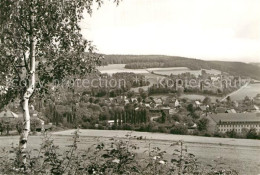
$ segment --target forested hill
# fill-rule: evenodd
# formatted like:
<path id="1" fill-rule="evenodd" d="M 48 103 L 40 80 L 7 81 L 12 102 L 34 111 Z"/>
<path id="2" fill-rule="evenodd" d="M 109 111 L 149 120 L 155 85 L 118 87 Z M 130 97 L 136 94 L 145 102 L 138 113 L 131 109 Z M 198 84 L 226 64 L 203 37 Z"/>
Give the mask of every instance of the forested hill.
<path id="1" fill-rule="evenodd" d="M 168 67 L 187 67 L 192 70 L 209 69 L 214 69 L 229 73 L 233 75 L 240 76 L 247 76 L 256 79 L 260 80 L 260 69 L 258 66 L 250 64 L 239 62 L 214 61 L 206 61 L 198 59 L 182 57 L 174 56 L 152 55 L 103 55 L 106 57 L 102 64 L 126 64 L 126 68 L 134 69 L 145 68 Z"/>
<path id="2" fill-rule="evenodd" d="M 254 65 L 260 67 L 260 63 L 258 62 L 254 62 L 256 63 L 250 63 L 248 64 Z"/>

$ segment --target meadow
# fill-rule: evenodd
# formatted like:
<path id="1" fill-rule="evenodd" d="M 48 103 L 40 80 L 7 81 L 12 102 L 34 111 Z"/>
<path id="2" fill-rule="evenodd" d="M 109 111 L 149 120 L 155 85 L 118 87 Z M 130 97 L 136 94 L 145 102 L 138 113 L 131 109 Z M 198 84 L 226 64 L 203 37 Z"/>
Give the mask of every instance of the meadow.
<path id="1" fill-rule="evenodd" d="M 242 88 L 235 92 L 230 94 L 231 99 L 234 100 L 242 100 L 247 96 L 252 98 L 256 96 L 258 94 L 260 94 L 260 83 L 255 83 L 257 84 L 250 84 Z"/>
<path id="2" fill-rule="evenodd" d="M 221 98 L 221 97 L 209 95 L 205 95 L 195 94 L 181 94 L 180 98 L 187 98 L 191 100 L 201 100 L 202 101 L 206 96 L 211 98 L 211 101 L 214 102 L 218 99 L 219 101 Z"/>
<path id="3" fill-rule="evenodd" d="M 154 68 L 146 69 L 150 72 L 152 72 L 156 74 L 163 75 L 176 75 L 184 73 L 189 73 L 195 75 L 197 78 L 200 74 L 201 76 L 201 70 L 190 70 L 189 68 L 185 67 L 172 67 L 168 68 Z M 207 73 L 216 75 L 221 73 L 221 72 L 217 70 L 212 69 L 210 70 L 205 70 Z"/>
<path id="4" fill-rule="evenodd" d="M 161 68 L 157 68 L 139 69 L 129 69 L 125 68 L 125 64 L 109 64 L 105 66 L 101 66 L 97 68 L 101 73 L 106 73 L 111 74 L 121 72 L 130 72 L 140 74 L 150 73 L 152 72 L 158 75 L 172 75 L 170 74 L 176 75 L 188 72 L 196 76 L 200 75 L 201 74 L 201 70 L 190 70 L 189 68 L 185 67 L 177 67 Z M 216 75 L 221 73 L 221 72 L 217 70 L 212 69 L 210 70 L 206 70 L 206 72 L 212 74 Z"/>
<path id="5" fill-rule="evenodd" d="M 156 133 L 136 132 L 106 130 L 80 130 L 80 141 L 78 145 L 79 150 L 83 151 L 101 142 L 106 144 L 110 143 L 112 138 L 125 139 L 128 133 L 132 136 L 131 142 L 139 147 L 136 151 L 140 159 L 140 164 L 149 147 L 160 147 L 161 150 L 167 151 L 165 157 L 166 159 L 170 158 L 173 150 L 180 146 L 171 147 L 170 145 L 180 140 L 184 141 L 184 144 L 187 148 L 189 152 L 194 154 L 198 158 L 202 165 L 206 166 L 209 164 L 213 165 L 218 164 L 225 168 L 226 167 L 232 168 L 236 170 L 241 174 L 250 174 L 255 175 L 260 173 L 260 159 L 259 155 L 260 147 L 260 142 L 256 140 L 235 139 L 225 138 L 216 138 L 193 136 L 188 136 Z M 59 146 L 63 151 L 69 148 L 67 146 L 73 141 L 72 137 L 74 130 L 68 130 L 53 133 L 51 134 L 55 144 Z M 10 136 L 6 137 L 0 137 L 0 148 L 10 148 L 13 143 L 15 146 L 18 141 L 18 136 Z M 42 136 L 30 136 L 28 147 L 31 150 L 37 148 L 39 148 L 42 141 Z M 141 136 L 142 136 L 142 140 L 137 140 L 137 138 Z"/>
<path id="6" fill-rule="evenodd" d="M 102 73 L 106 73 L 110 75 L 114 74 L 115 73 L 119 73 L 123 72 L 134 73 L 139 74 L 150 73 L 147 70 L 143 69 L 127 69 L 125 68 L 125 64 L 108 64 L 110 65 L 102 66 L 98 67 L 97 69 Z"/>

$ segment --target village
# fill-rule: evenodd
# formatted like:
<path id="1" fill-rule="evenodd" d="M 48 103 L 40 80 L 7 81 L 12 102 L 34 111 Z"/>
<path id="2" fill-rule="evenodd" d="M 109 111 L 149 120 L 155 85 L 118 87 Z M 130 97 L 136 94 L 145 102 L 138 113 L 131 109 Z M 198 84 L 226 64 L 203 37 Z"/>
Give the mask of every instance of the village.
<path id="1" fill-rule="evenodd" d="M 185 1 L 181 0 L 108 0 L 1 0 L 0 5 L 0 175 L 36 175 L 40 174 L 53 175 L 73 174 L 78 175 L 98 174 L 119 175 L 184 175 L 223 175 L 260 174 L 259 154 L 260 150 L 260 67 L 259 36 L 260 22 L 259 0 L 232 0 L 228 1 L 210 0 Z"/>
<path id="2" fill-rule="evenodd" d="M 211 136 L 218 137 L 253 138 L 259 138 L 260 124 L 259 108 L 260 102 L 260 93 L 253 98 L 246 97 L 240 101 L 233 100 L 228 96 L 222 100 L 212 100 L 210 96 L 207 96 L 203 99 L 194 100 L 186 98 L 182 98 L 178 93 L 169 93 L 165 95 L 150 95 L 140 87 L 136 93 L 130 90 L 123 95 L 112 97 L 94 97 L 89 94 L 75 96 L 74 99 L 77 99 L 75 105 L 61 103 L 61 102 L 52 103 L 54 102 L 43 103 L 43 100 L 37 100 L 30 106 L 31 122 L 31 134 L 37 134 L 37 132 L 56 130 L 63 130 L 67 128 L 71 128 L 80 127 L 84 129 L 97 129 L 130 130 L 167 133 L 189 135 Z M 21 132 L 22 120 L 22 114 L 19 108 L 19 102 L 17 101 L 8 105 L 0 114 L 0 132 L 7 135 Z"/>

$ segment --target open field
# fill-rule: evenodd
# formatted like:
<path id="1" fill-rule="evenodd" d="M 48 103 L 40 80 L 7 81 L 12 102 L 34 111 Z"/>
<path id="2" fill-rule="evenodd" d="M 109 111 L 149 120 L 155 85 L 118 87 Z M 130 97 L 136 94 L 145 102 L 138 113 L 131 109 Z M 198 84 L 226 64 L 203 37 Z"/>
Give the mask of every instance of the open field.
<path id="1" fill-rule="evenodd" d="M 212 102 L 215 102 L 217 98 L 218 99 L 219 99 L 220 101 L 221 97 L 209 95 L 205 95 L 195 94 L 181 94 L 180 98 L 187 98 L 191 100 L 202 100 L 206 97 L 210 97 Z"/>
<path id="2" fill-rule="evenodd" d="M 85 129 L 81 129 L 80 132 L 80 136 L 95 137 L 106 137 L 110 138 L 112 137 L 125 138 L 125 135 L 131 133 L 132 136 L 140 137 L 141 136 L 147 139 L 147 140 L 151 139 L 152 140 L 159 140 L 176 141 L 183 140 L 184 142 L 191 143 L 213 144 L 221 144 L 237 146 L 241 146 L 258 147 L 260 150 L 260 141 L 256 140 L 244 139 L 222 138 L 208 137 L 195 136 L 185 135 L 177 135 L 160 133 L 140 132 L 133 131 L 115 130 L 101 130 Z M 75 130 L 67 130 L 65 131 L 61 131 L 53 133 L 52 134 L 52 135 L 61 136 L 65 136 L 72 135 Z"/>
<path id="3" fill-rule="evenodd" d="M 157 75 L 150 73 L 142 73 L 142 75 L 144 75 L 146 79 L 146 81 L 148 81 L 151 83 L 147 86 L 144 86 L 135 88 L 131 88 L 132 91 L 137 92 L 138 92 L 138 89 L 141 88 L 145 90 L 146 92 L 150 86 L 151 87 L 153 84 L 158 84 L 161 79 L 166 78 L 163 76 Z"/>
<path id="4" fill-rule="evenodd" d="M 157 82 L 161 79 L 159 78 L 164 78 L 164 76 L 157 75 L 153 74 L 148 71 L 144 69 L 128 69 L 124 68 L 125 64 L 110 64 L 106 66 L 102 66 L 98 67 L 98 70 L 102 73 L 106 73 L 110 75 L 114 74 L 115 73 L 126 72 L 140 74 L 144 75 L 147 81 L 148 81 L 151 83 L 147 86 L 140 87 L 143 88 L 146 92 L 148 89 L 148 88 L 154 84 L 159 83 Z M 138 92 L 139 87 L 136 88 L 132 88 L 131 90 L 135 92 Z"/>
<path id="5" fill-rule="evenodd" d="M 132 132 L 131 135 L 137 137 L 142 136 L 147 139 L 140 141 L 135 141 L 140 148 L 139 153 L 143 153 L 147 148 L 148 143 L 151 142 L 153 147 L 158 146 L 162 149 L 167 151 L 169 158 L 173 148 L 169 145 L 175 141 L 183 140 L 188 149 L 188 151 L 196 155 L 203 164 L 214 164 L 214 160 L 218 160 L 227 165 L 237 170 L 242 174 L 260 174 L 260 142 L 256 140 L 237 139 L 223 138 L 215 138 L 205 137 L 191 136 L 177 135 L 156 133 L 138 132 Z M 81 136 L 94 137 L 103 138 L 107 137 L 110 138 L 115 137 L 124 138 L 129 131 L 117 131 L 87 130 L 81 130 Z M 65 131 L 53 133 L 56 135 L 69 135 L 74 131 L 70 130 L 71 131 Z"/>
<path id="6" fill-rule="evenodd" d="M 201 74 L 201 70 L 190 70 L 189 68 L 185 67 L 176 67 L 162 68 L 158 68 L 140 69 L 127 69 L 125 68 L 125 64 L 110 64 L 106 66 L 102 66 L 98 67 L 98 70 L 102 73 L 106 73 L 111 74 L 121 72 L 130 72 L 139 74 L 143 74 L 153 72 L 156 74 L 161 75 L 172 75 L 170 74 L 176 75 L 188 72 L 196 76 L 200 75 Z M 212 69 L 213 70 L 206 70 L 207 73 L 214 74 L 214 75 L 222 73 L 220 71 Z"/>
<path id="7" fill-rule="evenodd" d="M 203 164 L 214 164 L 214 160 L 221 160 L 222 163 L 226 164 L 240 172 L 240 174 L 260 174 L 260 142 L 256 140 L 237 139 L 223 138 L 215 138 L 192 136 L 177 135 L 156 133 L 138 132 L 131 132 L 131 136 L 135 136 L 137 137 L 142 136 L 147 139 L 139 141 L 134 141 L 140 148 L 138 152 L 142 154 L 147 149 L 149 141 L 152 143 L 152 147 L 158 146 L 162 149 L 167 151 L 169 157 L 173 149 L 170 144 L 175 141 L 183 140 L 188 149 L 188 151 L 196 155 Z M 128 131 L 115 131 L 109 130 L 105 131 L 99 130 L 81 130 L 80 135 L 85 137 L 108 138 L 112 138 L 116 137 L 123 138 L 130 132 Z M 57 132 L 53 135 L 69 135 L 74 132 L 71 130 L 66 131 Z"/>
<path id="8" fill-rule="evenodd" d="M 150 72 L 154 72 L 155 74 L 166 75 L 172 75 L 170 74 L 176 75 L 184 73 L 189 72 L 189 73 L 194 75 L 197 76 L 201 75 L 201 70 L 190 70 L 189 68 L 185 67 L 172 67 L 168 68 L 154 68 L 146 69 Z M 213 69 L 211 70 L 206 70 L 206 72 L 212 74 L 216 75 L 221 73 L 221 72 L 217 70 L 213 70 Z"/>
<path id="9" fill-rule="evenodd" d="M 245 86 L 237 91 L 234 92 L 230 94 L 231 100 L 243 100 L 246 96 L 250 97 L 254 97 L 258 94 L 260 93 L 260 83 L 255 83 L 257 84 L 250 84 L 246 86 Z"/>
<path id="10" fill-rule="evenodd" d="M 125 66 L 125 64 L 110 64 L 106 66 L 101 66 L 97 68 L 101 73 L 106 73 L 110 75 L 114 74 L 115 73 L 127 72 L 132 73 L 141 74 L 146 73 L 150 73 L 147 70 L 143 69 L 128 69 L 124 68 Z"/>
<path id="11" fill-rule="evenodd" d="M 134 139 L 130 142 L 139 146 L 137 152 L 140 159 L 145 155 L 144 151 L 147 150 L 150 142 L 151 147 L 159 146 L 162 150 L 168 151 L 165 158 L 169 158 L 175 148 L 170 146 L 170 144 L 176 141 L 183 140 L 188 149 L 188 152 L 195 154 L 203 165 L 214 164 L 213 160 L 217 160 L 225 164 L 224 167 L 228 165 L 232 168 L 237 170 L 241 174 L 255 175 L 260 173 L 260 142 L 257 140 L 235 139 L 225 138 L 215 138 L 192 136 L 187 136 L 155 133 L 139 132 L 132 132 L 131 136 L 142 136 L 147 139 L 139 140 Z M 80 141 L 78 145 L 80 151 L 86 150 L 94 144 L 100 142 L 108 143 L 110 138 L 125 138 L 125 136 L 129 131 L 96 130 L 95 130 L 80 130 Z M 54 139 L 54 143 L 62 149 L 67 149 L 66 146 L 72 143 L 72 138 L 71 136 L 74 130 L 66 130 L 68 131 L 63 131 L 52 133 L 52 138 Z M 0 148 L 9 147 L 14 143 L 15 146 L 18 141 L 19 136 L 11 136 L 7 137 L 0 137 Z M 28 145 L 29 149 L 39 148 L 42 137 L 40 136 L 30 136 Z"/>

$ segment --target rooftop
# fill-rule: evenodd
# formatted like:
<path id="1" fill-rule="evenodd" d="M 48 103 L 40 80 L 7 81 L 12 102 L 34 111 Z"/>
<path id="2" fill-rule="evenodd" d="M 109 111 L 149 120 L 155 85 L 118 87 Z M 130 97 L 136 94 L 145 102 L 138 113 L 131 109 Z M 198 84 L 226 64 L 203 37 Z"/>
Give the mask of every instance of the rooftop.
<path id="1" fill-rule="evenodd" d="M 260 113 L 221 113 L 217 114 L 212 114 L 211 117 L 214 121 L 218 123 L 218 122 L 222 121 L 223 122 L 260 122 Z"/>
<path id="2" fill-rule="evenodd" d="M 9 110 L 5 110 L 0 113 L 0 118 L 18 118 L 18 115 Z"/>

